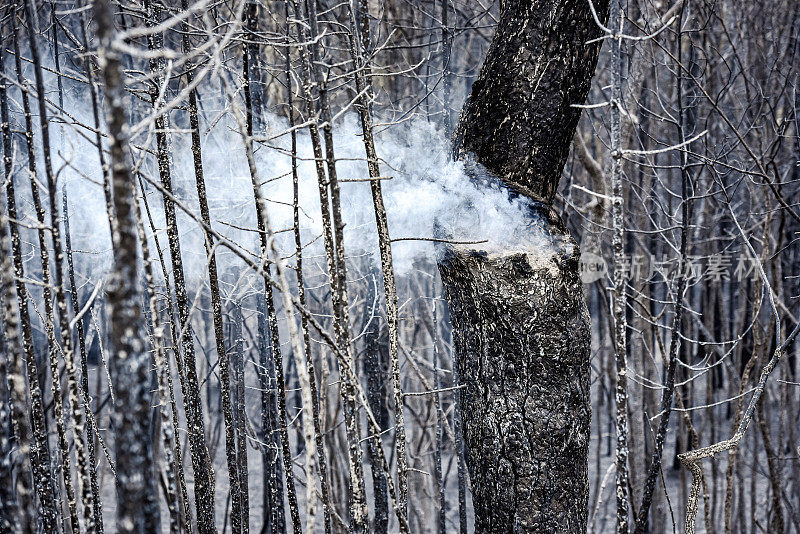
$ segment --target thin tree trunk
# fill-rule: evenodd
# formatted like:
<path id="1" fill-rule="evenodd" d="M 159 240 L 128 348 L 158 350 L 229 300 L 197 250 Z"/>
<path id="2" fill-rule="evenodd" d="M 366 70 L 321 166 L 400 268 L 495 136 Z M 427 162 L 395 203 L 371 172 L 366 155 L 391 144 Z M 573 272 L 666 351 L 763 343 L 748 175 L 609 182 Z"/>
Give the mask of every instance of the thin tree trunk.
<path id="1" fill-rule="evenodd" d="M 268 332 L 267 317 L 264 301 L 259 297 L 257 308 L 258 314 L 258 326 L 259 374 L 261 394 L 261 411 L 262 439 L 264 443 L 262 454 L 262 473 L 264 492 L 263 502 L 264 512 L 262 532 L 266 534 L 277 533 L 281 534 L 285 532 L 285 517 L 281 463 L 279 459 L 281 454 L 277 425 L 278 419 L 276 409 L 275 380 L 275 366 Z"/>
<path id="2" fill-rule="evenodd" d="M 359 5 L 360 28 L 357 28 L 355 12 L 351 11 L 352 36 L 350 40 L 352 57 L 356 65 L 355 76 L 357 92 L 362 95 L 356 107 L 360 117 L 370 180 L 370 186 L 377 229 L 387 313 L 387 322 L 389 337 L 389 353 L 394 400 L 395 430 L 395 441 L 397 464 L 398 490 L 401 510 L 408 511 L 408 470 L 406 452 L 406 440 L 403 408 L 404 402 L 400 379 L 400 368 L 398 350 L 398 299 L 394 274 L 391 244 L 386 210 L 384 206 L 379 164 L 374 141 L 371 104 L 373 96 L 370 64 L 364 60 L 364 54 L 370 54 L 369 10 L 366 0 L 360 0 Z"/>
<path id="3" fill-rule="evenodd" d="M 272 349 L 277 389 L 278 413 L 276 424 L 279 431 L 281 450 L 286 481 L 287 494 L 294 533 L 300 534 L 302 527 L 297 499 L 291 451 L 288 432 L 288 415 L 286 405 L 286 388 L 282 355 L 280 348 L 280 339 L 272 285 L 270 277 L 271 265 L 268 255 L 271 244 L 267 237 L 267 214 L 260 204 L 263 200 L 260 183 L 252 154 L 253 121 L 252 102 L 249 91 L 249 69 L 246 61 L 242 72 L 245 76 L 245 114 L 244 123 L 240 127 L 247 153 L 256 210 L 257 226 L 261 251 L 261 267 L 263 274 Z M 290 324 L 294 318 L 289 318 Z M 291 311 L 287 309 L 287 315 Z"/>
<path id="4" fill-rule="evenodd" d="M 242 335 L 242 328 L 243 324 L 241 304 L 237 303 L 232 309 L 230 316 L 231 332 L 230 341 L 232 345 L 231 350 L 231 364 L 233 380 L 232 395 L 233 412 L 236 437 L 236 452 L 238 487 L 240 495 L 241 530 L 244 534 L 249 532 L 249 494 L 247 448 L 245 388 L 244 361 L 244 341 Z"/>
<path id="5" fill-rule="evenodd" d="M 86 418 L 86 430 L 87 440 L 86 445 L 90 487 L 92 496 L 93 516 L 95 523 L 95 530 L 99 533 L 103 533 L 102 512 L 102 502 L 97 475 L 97 457 L 95 447 L 95 429 L 91 405 L 91 399 L 89 391 L 89 382 L 84 323 L 80 319 L 77 323 L 77 334 L 81 371 L 81 390 L 83 407 Z M 71 302 L 74 314 L 80 312 L 78 294 L 78 289 L 76 284 L 69 220 L 67 189 L 65 184 L 63 188 L 63 207 L 65 244 L 70 285 Z"/>
<path id="6" fill-rule="evenodd" d="M 92 108 L 93 126 L 95 130 L 95 144 L 97 148 L 99 161 L 103 176 L 103 188 L 106 210 L 109 220 L 109 228 L 112 234 L 115 230 L 116 222 L 116 217 L 113 204 L 110 175 L 102 142 L 102 133 L 100 121 L 100 107 L 98 101 L 98 94 L 88 41 L 86 30 L 89 23 L 86 19 L 86 12 L 81 11 L 81 33 L 84 57 L 84 68 L 87 78 Z M 98 532 L 102 532 L 102 519 L 97 515 Z"/>
<path id="7" fill-rule="evenodd" d="M 317 47 L 313 46 L 310 55 L 306 46 L 301 48 L 303 80 L 302 88 L 309 118 L 319 116 L 328 126 L 323 130 L 326 153 L 323 157 L 318 122 L 312 119 L 309 129 L 316 166 L 320 200 L 326 261 L 330 280 L 335 332 L 337 345 L 346 352 L 351 370 L 353 361 L 347 313 L 346 269 L 344 262 L 343 228 L 339 206 L 334 152 L 325 82 L 314 68 L 317 64 L 318 54 Z M 350 477 L 350 489 L 349 504 L 352 526 L 356 534 L 366 533 L 368 517 L 364 492 L 364 482 L 358 422 L 355 412 L 353 385 L 346 376 L 340 383 L 345 419 L 345 427 L 348 443 L 348 466 Z M 299 34 L 302 42 L 314 42 L 318 35 L 315 1 L 305 1 L 309 24 L 300 26 Z M 311 89 L 315 83 L 320 85 L 318 97 L 320 105 L 318 110 Z M 293 5 L 296 17 L 302 12 L 298 3 L 294 0 Z"/>
<path id="8" fill-rule="evenodd" d="M 183 463 L 183 448 L 180 444 L 180 434 L 178 429 L 179 415 L 171 372 L 166 375 L 170 406 L 172 414 L 172 421 L 174 438 L 174 455 L 181 498 L 183 505 L 183 512 L 185 520 L 189 525 L 193 524 L 190 504 Z M 155 226 L 145 191 L 141 174 L 138 174 L 138 180 L 142 194 L 142 200 L 151 230 L 164 282 L 165 298 L 166 303 L 172 303 L 172 292 L 163 252 L 156 234 Z M 186 385 L 184 366 L 177 340 L 179 336 L 172 305 L 166 307 L 166 313 L 170 328 L 173 354 L 176 362 L 183 395 L 186 397 L 185 390 Z"/>
<path id="9" fill-rule="evenodd" d="M 328 81 L 321 69 L 319 46 L 316 41 L 319 35 L 316 3 L 311 0 L 305 0 L 305 6 L 307 11 L 311 53 L 310 63 L 305 49 L 303 49 L 304 65 L 308 80 L 318 84 L 319 117 L 322 121 L 322 134 L 325 144 L 325 167 L 327 171 L 327 179 L 318 173 L 320 199 L 323 223 L 325 228 L 324 237 L 332 293 L 331 297 L 338 343 L 348 356 L 348 365 L 355 370 L 349 327 L 347 277 L 340 196 L 332 129 L 332 120 L 328 95 Z M 359 420 L 356 410 L 354 386 L 347 377 L 340 386 L 344 409 L 345 427 L 348 444 L 348 465 L 350 476 L 350 510 L 353 528 L 356 534 L 365 533 L 368 528 L 368 517 L 361 445 L 361 436 Z M 309 94 L 307 104 L 314 106 Z M 319 137 L 312 132 L 312 140 L 315 136 L 319 145 Z M 310 108 L 308 117 L 315 116 Z"/>
<path id="10" fill-rule="evenodd" d="M 17 12 L 15 3 L 13 22 L 14 26 L 14 49 L 18 82 L 21 88 L 21 97 L 25 119 L 25 134 L 28 170 L 32 199 L 39 225 L 38 232 L 43 288 L 43 297 L 45 312 L 45 330 L 47 335 L 49 363 L 52 377 L 51 390 L 53 401 L 53 414 L 56 424 L 59 453 L 61 464 L 60 468 L 67 500 L 70 526 L 75 530 L 79 527 L 71 473 L 71 464 L 66 435 L 66 422 L 63 410 L 63 401 L 57 355 L 55 328 L 55 318 L 53 305 L 49 250 L 47 243 L 45 215 L 40 196 L 37 178 L 36 156 L 31 108 L 28 95 L 29 87 L 22 70 L 19 38 L 17 28 Z M 66 529 L 66 518 L 62 518 L 62 529 Z M 57 477 L 59 469 L 55 470 Z"/>
<path id="11" fill-rule="evenodd" d="M 214 499 L 214 485 L 213 466 L 205 439 L 205 425 L 197 371 L 197 365 L 184 272 L 181 246 L 174 203 L 164 193 L 163 200 L 175 293 L 179 320 L 179 338 L 172 342 L 179 343 L 184 355 L 185 382 L 185 396 L 184 400 L 192 462 L 195 479 L 194 489 L 197 512 L 196 517 L 200 534 L 212 534 L 216 533 Z M 166 114 L 159 114 L 155 121 L 158 163 L 162 187 L 166 193 L 172 194 L 172 182 L 168 149 L 167 129 L 168 123 Z M 148 46 L 152 49 L 159 49 L 161 44 L 149 39 Z M 223 387 L 228 376 L 223 377 L 222 365 L 226 360 L 223 355 L 220 359 Z M 156 72 L 162 71 L 157 63 L 151 62 L 151 71 Z M 156 83 L 159 87 L 161 76 L 156 76 Z M 155 98 L 153 102 L 154 109 L 159 106 Z M 226 430 L 230 421 L 226 417 Z"/>
<path id="12" fill-rule="evenodd" d="M 239 523 L 243 513 L 239 488 L 239 475 L 236 467 L 233 422 L 231 416 L 230 395 L 229 360 L 225 345 L 217 265 L 213 239 L 208 232 L 204 232 L 205 236 L 205 247 L 208 258 L 208 273 L 211 298 L 214 333 L 219 364 L 223 415 L 225 428 L 226 457 L 230 480 L 232 511 L 232 529 L 235 534 L 241 531 Z M 194 172 L 202 220 L 207 226 L 211 225 L 210 213 L 206 190 L 199 125 L 197 94 L 195 89 L 189 92 L 188 112 L 190 123 Z M 182 45 L 184 53 L 189 57 L 191 45 L 189 41 L 189 23 L 185 21 L 182 24 Z M 187 85 L 191 85 L 194 78 L 194 63 L 190 57 L 187 62 L 185 75 Z M 187 0 L 182 0 L 182 9 L 187 10 Z"/>
<path id="13" fill-rule="evenodd" d="M 665 374 L 664 387 L 659 409 L 660 417 L 659 424 L 655 437 L 655 448 L 651 456 L 641 504 L 635 526 L 635 534 L 643 534 L 647 529 L 649 511 L 656 483 L 661 471 L 663 450 L 671 412 L 675 386 L 675 377 L 678 361 L 678 352 L 681 342 L 681 332 L 683 312 L 683 299 L 687 284 L 686 270 L 689 223 L 692 203 L 690 190 L 692 175 L 686 150 L 681 152 L 681 208 L 680 253 L 675 284 L 675 300 L 669 352 L 669 361 Z M 687 112 L 684 108 L 682 78 L 678 76 L 677 85 L 679 116 L 678 129 L 681 143 L 685 141 L 685 117 Z M 679 57 L 682 50 L 682 31 L 678 38 L 678 51 Z"/>
<path id="14" fill-rule="evenodd" d="M 306 364 L 308 369 L 309 385 L 311 389 L 313 404 L 313 418 L 320 473 L 321 494 L 325 534 L 331 534 L 331 511 L 333 507 L 331 500 L 327 457 L 322 430 L 320 415 L 320 397 L 314 362 L 312 356 L 308 322 L 305 316 L 301 316 L 301 327 Z M 295 127 L 294 93 L 292 85 L 291 72 L 291 53 L 287 47 L 286 58 L 287 97 L 291 142 L 291 158 L 293 193 L 293 225 L 295 242 L 296 272 L 299 302 L 302 307 L 306 306 L 306 295 L 303 270 L 303 249 L 301 236 L 300 215 L 299 182 L 297 151 L 297 134 Z M 290 3 L 286 1 L 285 10 L 287 25 L 287 32 L 291 37 L 291 29 L 288 23 L 290 15 Z"/>
<path id="15" fill-rule="evenodd" d="M 285 264 L 275 245 L 275 238 L 266 207 L 266 201 L 261 191 L 261 183 L 255 161 L 252 143 L 252 110 L 248 108 L 246 117 L 242 117 L 234 102 L 234 110 L 245 149 L 252 185 L 255 203 L 261 250 L 261 266 L 264 271 L 264 280 L 267 290 L 268 305 L 273 338 L 273 348 L 278 354 L 279 342 L 277 327 L 277 319 L 272 298 L 272 286 L 268 272 L 270 264 L 274 264 L 285 312 L 294 361 L 296 366 L 302 394 L 302 410 L 309 415 L 313 412 L 313 403 L 306 364 L 303 358 L 303 352 L 293 313 L 293 307 L 291 292 L 285 274 Z M 306 522 L 305 527 L 308 532 L 314 532 L 316 509 L 316 459 L 317 454 L 313 423 L 310 417 L 304 417 L 302 435 L 305 447 L 306 503 Z M 278 357 L 276 361 L 279 395 L 280 415 L 285 420 L 288 415 L 286 411 L 286 394 L 282 363 Z M 281 428 L 285 468 L 288 474 L 292 468 L 288 437 L 288 420 Z M 295 502 L 290 504 L 295 532 L 299 532 L 301 528 L 298 506 L 295 495 Z M 293 488 L 294 479 L 290 479 Z"/>
<path id="16" fill-rule="evenodd" d="M 0 81 L 0 122 L 2 128 L 6 193 L 15 283 L 18 312 L 22 333 L 22 347 L 24 352 L 30 401 L 33 441 L 30 460 L 34 478 L 34 485 L 41 507 L 40 517 L 44 528 L 55 532 L 59 514 L 55 500 L 52 474 L 50 468 L 50 453 L 42 395 L 33 342 L 27 291 L 23 281 L 24 277 L 24 269 L 18 220 L 12 163 L 12 142 L 8 109 L 7 81 L 4 75 Z M 0 46 L 0 66 L 5 70 L 5 48 Z"/>
<path id="17" fill-rule="evenodd" d="M 436 414 L 435 443 L 434 459 L 438 497 L 439 497 L 438 516 L 438 534 L 446 534 L 446 517 L 447 507 L 446 503 L 445 482 L 442 473 L 443 428 L 447 423 L 442 408 L 440 389 L 441 390 L 439 345 L 438 334 L 438 316 L 435 297 L 432 301 L 432 327 L 434 334 L 432 341 L 433 347 L 433 374 L 434 398 Z"/>
<path id="18" fill-rule="evenodd" d="M 615 419 L 616 441 L 615 458 L 616 472 L 615 476 L 616 500 L 616 534 L 629 534 L 629 512 L 631 504 L 629 470 L 629 444 L 628 435 L 630 428 L 628 419 L 627 354 L 627 292 L 625 276 L 622 265 L 624 260 L 624 217 L 621 150 L 622 62 L 621 37 L 613 36 L 611 40 L 612 86 L 612 102 L 610 107 L 612 164 L 611 175 L 612 200 L 611 205 L 612 245 L 614 255 L 613 266 L 613 282 L 611 296 L 612 300 L 611 305 L 613 324 L 613 342 L 615 361 L 615 402 L 616 412 Z M 610 22 L 612 31 L 618 34 L 622 31 L 623 13 L 622 0 L 612 0 L 610 7 Z"/>
<path id="19" fill-rule="evenodd" d="M 11 411 L 11 418 L 13 422 L 16 441 L 16 482 L 13 489 L 16 499 L 16 517 L 0 518 L 0 523 L 8 526 L 7 532 L 11 532 L 11 521 L 15 522 L 19 527 L 22 534 L 33 534 L 36 530 L 35 508 L 30 476 L 31 470 L 30 456 L 32 439 L 27 419 L 28 402 L 25 381 L 23 374 L 23 350 L 19 343 L 19 319 L 18 310 L 15 306 L 13 271 L 11 264 L 10 243 L 6 222 L 7 215 L 3 212 L 0 217 L 0 251 L 3 259 L 0 265 L 0 299 L 2 299 L 5 346 L 3 351 L 0 355 L 2 370 L 0 378 L 7 381 Z M 12 485 L 12 479 L 1 481 L 4 487 Z M 6 382 L 0 386 L 5 389 Z"/>
<path id="20" fill-rule="evenodd" d="M 152 338 L 158 388 L 156 405 L 161 419 L 161 437 L 165 454 L 165 468 L 167 479 L 166 496 L 170 517 L 170 533 L 175 534 L 179 532 L 180 526 L 180 501 L 176 489 L 176 472 L 180 464 L 176 462 L 173 441 L 179 439 L 176 433 L 177 425 L 175 421 L 171 421 L 166 406 L 169 398 L 168 387 L 168 377 L 170 370 L 163 343 L 163 330 L 160 324 L 159 315 L 157 304 L 158 298 L 155 290 L 154 279 L 148 242 L 146 236 L 139 206 L 137 201 L 136 208 L 136 217 L 137 229 L 142 250 L 143 264 L 147 286 L 147 291 L 150 319 L 152 323 Z"/>
<path id="21" fill-rule="evenodd" d="M 452 44 L 452 30 L 449 22 L 450 0 L 441 0 L 441 30 L 442 52 L 441 60 L 442 68 L 443 109 L 444 117 L 444 129 L 447 134 L 451 133 L 453 118 L 452 120 L 453 110 L 450 104 L 451 94 L 451 80 L 450 67 Z"/>
<path id="22" fill-rule="evenodd" d="M 78 483 L 83 511 L 84 526 L 88 534 L 95 534 L 94 506 L 86 457 L 86 437 L 84 433 L 84 417 L 75 362 L 68 316 L 64 275 L 64 257 L 60 232 L 56 177 L 52 167 L 52 159 L 49 130 L 49 120 L 45 100 L 44 78 L 36 39 L 38 35 L 38 23 L 32 0 L 28 0 L 25 5 L 30 52 L 33 60 L 40 121 L 42 144 L 49 201 L 50 229 L 53 244 L 55 275 L 55 290 L 60 329 L 60 341 L 63 345 L 63 356 L 67 373 L 68 399 L 78 470 Z"/>

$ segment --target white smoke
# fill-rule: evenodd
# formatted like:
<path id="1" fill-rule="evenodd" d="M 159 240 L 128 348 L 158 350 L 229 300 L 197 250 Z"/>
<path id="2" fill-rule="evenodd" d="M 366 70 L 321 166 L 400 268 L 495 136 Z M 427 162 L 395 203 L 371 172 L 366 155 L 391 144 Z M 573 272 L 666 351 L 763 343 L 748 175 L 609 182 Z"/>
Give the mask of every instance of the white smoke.
<path id="1" fill-rule="evenodd" d="M 450 160 L 450 141 L 437 127 L 421 118 L 377 129 L 377 150 L 381 163 L 382 186 L 392 239 L 421 238 L 393 243 L 394 270 L 400 275 L 408 271 L 417 259 L 435 257 L 434 243 L 423 239 L 445 236 L 455 241 L 484 242 L 477 246 L 490 251 L 515 245 L 529 250 L 547 246 L 546 236 L 532 222 L 528 202 L 518 197 L 513 198 L 494 180 L 473 181 L 467 174 L 463 163 Z M 203 127 L 203 162 L 212 221 L 215 229 L 255 253 L 258 249 L 252 187 L 241 140 L 231 117 L 227 116 Z M 70 163 L 61 173 L 59 184 L 66 184 L 70 200 L 70 218 L 73 247 L 82 260 L 77 262 L 98 278 L 110 265 L 110 239 L 96 148 L 69 128 L 52 130 L 55 145 Z M 371 254 L 378 266 L 377 234 L 369 181 L 347 182 L 368 177 L 363 140 L 358 119 L 354 113 L 337 122 L 333 129 L 338 172 L 345 229 L 345 247 L 349 255 Z M 256 159 L 273 228 L 277 231 L 292 229 L 292 206 L 293 194 L 289 134 L 274 137 L 267 145 L 256 145 Z M 324 257 L 318 184 L 310 138 L 307 129 L 297 131 L 300 219 L 303 244 L 311 243 L 303 252 L 310 263 L 324 265 Z M 199 217 L 189 134 L 177 115 L 171 135 L 172 173 L 175 195 Z M 179 227 L 187 280 L 200 280 L 207 268 L 201 226 L 178 209 Z M 150 185 L 147 199 L 163 252 L 168 255 L 161 193 Z M 287 131 L 287 119 L 271 115 L 266 120 L 263 134 L 268 137 Z M 294 253 L 294 235 L 289 231 L 282 232 L 277 243 L 287 258 Z M 153 157 L 147 157 L 142 167 L 144 175 L 157 182 L 159 173 Z M 70 110 L 82 122 L 91 123 L 89 109 Z M 144 142 L 144 136 L 134 140 L 134 144 Z M 220 256 L 227 256 L 220 247 Z"/>

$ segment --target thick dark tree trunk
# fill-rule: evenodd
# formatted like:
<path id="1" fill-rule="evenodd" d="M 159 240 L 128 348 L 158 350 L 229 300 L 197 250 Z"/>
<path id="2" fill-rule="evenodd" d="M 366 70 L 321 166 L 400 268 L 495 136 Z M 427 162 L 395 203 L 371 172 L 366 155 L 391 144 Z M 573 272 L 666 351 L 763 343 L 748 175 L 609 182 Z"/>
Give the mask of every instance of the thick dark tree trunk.
<path id="1" fill-rule="evenodd" d="M 589 319 L 578 274 L 578 249 L 553 211 L 543 206 L 535 215 L 545 220 L 553 237 L 553 256 L 543 263 L 538 251 L 491 254 L 478 250 L 450 250 L 439 266 L 450 310 L 458 356 L 459 373 L 466 383 L 462 408 L 475 511 L 476 533 L 585 532 L 588 494 L 589 392 Z"/>
<path id="2" fill-rule="evenodd" d="M 500 2 L 500 19 L 478 79 L 473 85 L 456 130 L 455 152 L 460 157 L 471 152 L 477 160 L 512 189 L 549 203 L 553 200 L 581 111 L 572 105 L 584 103 L 596 65 L 600 43 L 585 44 L 601 34 L 593 18 L 588 0 L 505 0 Z M 594 0 L 595 9 L 603 20 L 607 15 L 609 0 Z"/>
<path id="3" fill-rule="evenodd" d="M 511 190 L 531 199 L 530 231 L 546 235 L 548 243 L 515 244 L 513 250 L 499 251 L 490 245 L 449 245 L 439 264 L 454 331 L 459 373 L 466 385 L 462 393 L 465 438 L 472 483 L 476 533 L 586 532 L 588 483 L 590 325 L 579 276 L 579 249 L 551 206 L 581 110 L 572 106 L 584 103 L 597 60 L 600 43 L 586 44 L 600 34 L 586 0 L 502 0 L 496 33 L 479 76 L 464 107 L 455 138 L 455 155 L 476 161 Z M 600 17 L 606 17 L 608 0 L 594 0 Z"/>
<path id="4" fill-rule="evenodd" d="M 119 52 L 112 47 L 115 36 L 112 6 L 108 0 L 96 0 L 93 4 L 99 42 L 99 64 L 106 89 L 106 112 L 114 207 L 118 221 L 113 230 L 113 268 L 108 287 L 108 295 L 111 347 L 110 371 L 115 394 L 112 424 L 114 429 L 117 502 L 117 533 L 122 534 L 140 534 L 159 531 L 158 510 L 153 508 L 156 489 L 153 478 L 154 455 L 149 434 L 151 407 L 150 377 L 151 359 L 144 341 L 147 337 L 141 309 L 138 276 L 139 254 L 135 207 L 134 184 L 126 151 L 129 141 L 127 117 L 123 106 L 125 89 Z"/>

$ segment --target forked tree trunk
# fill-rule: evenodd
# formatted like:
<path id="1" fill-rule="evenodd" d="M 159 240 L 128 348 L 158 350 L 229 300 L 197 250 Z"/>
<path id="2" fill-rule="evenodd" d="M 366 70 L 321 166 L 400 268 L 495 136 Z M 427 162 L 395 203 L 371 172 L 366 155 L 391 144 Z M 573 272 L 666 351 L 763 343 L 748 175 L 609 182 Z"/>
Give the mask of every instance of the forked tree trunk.
<path id="1" fill-rule="evenodd" d="M 502 1 L 496 34 L 456 130 L 455 154 L 464 159 L 468 153 L 508 188 L 531 199 L 530 232 L 544 232 L 549 242 L 516 243 L 512 250 L 483 245 L 449 245 L 438 263 L 453 324 L 459 371 L 466 385 L 462 393 L 465 438 L 472 483 L 476 533 L 586 532 L 588 483 L 590 323 L 579 279 L 579 249 L 551 206 L 581 110 L 572 106 L 585 102 L 601 44 L 588 42 L 600 34 L 586 0 L 506 0 Z M 600 18 L 607 16 L 608 0 L 594 0 Z"/>

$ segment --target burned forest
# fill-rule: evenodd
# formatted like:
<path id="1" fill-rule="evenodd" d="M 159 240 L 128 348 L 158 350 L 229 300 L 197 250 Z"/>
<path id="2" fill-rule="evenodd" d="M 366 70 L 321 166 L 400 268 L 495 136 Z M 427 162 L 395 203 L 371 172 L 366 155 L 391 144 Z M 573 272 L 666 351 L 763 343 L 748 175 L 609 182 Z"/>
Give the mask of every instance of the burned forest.
<path id="1" fill-rule="evenodd" d="M 800 3 L 790 0 L 0 0 L 0 534 L 601 534 L 800 534 L 800 43 Z"/>

